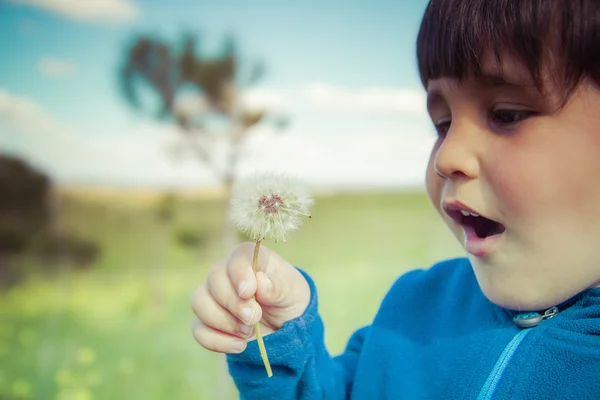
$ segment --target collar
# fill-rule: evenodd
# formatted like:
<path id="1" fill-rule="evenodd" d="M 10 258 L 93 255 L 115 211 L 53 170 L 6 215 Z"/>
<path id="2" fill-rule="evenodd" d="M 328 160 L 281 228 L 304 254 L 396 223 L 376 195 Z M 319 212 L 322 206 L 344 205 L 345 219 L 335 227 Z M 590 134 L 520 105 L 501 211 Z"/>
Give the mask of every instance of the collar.
<path id="1" fill-rule="evenodd" d="M 581 292 L 562 302 L 548 309 L 531 311 L 518 311 L 501 308 L 503 314 L 509 318 L 517 327 L 523 329 L 532 328 L 538 325 L 544 320 L 549 319 L 566 310 L 580 311 L 578 318 L 595 317 L 600 317 L 600 288 L 591 288 Z"/>

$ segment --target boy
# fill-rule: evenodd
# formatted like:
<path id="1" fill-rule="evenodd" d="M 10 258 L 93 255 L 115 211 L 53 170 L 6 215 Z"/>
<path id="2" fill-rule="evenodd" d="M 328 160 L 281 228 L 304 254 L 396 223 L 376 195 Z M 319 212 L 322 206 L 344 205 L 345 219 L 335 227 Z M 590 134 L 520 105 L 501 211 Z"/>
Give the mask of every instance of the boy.
<path id="1" fill-rule="evenodd" d="M 433 205 L 464 247 L 468 257 L 443 261 L 428 269 L 408 272 L 392 286 L 372 324 L 355 332 L 343 354 L 331 358 L 325 348 L 314 283 L 308 276 L 267 249 L 261 254 L 259 271 L 255 280 L 250 266 L 252 245 L 241 245 L 225 260 L 214 265 L 205 284 L 196 291 L 192 301 L 197 318 L 193 336 L 208 350 L 228 353 L 230 371 L 244 399 L 346 399 L 600 399 L 600 383 L 600 235 L 600 47 L 600 0 L 432 0 L 424 15 L 417 43 L 418 64 L 427 96 L 427 108 L 438 135 L 426 173 L 426 187 Z M 275 377 L 267 378 L 249 328 L 260 320 L 270 335 L 264 338 Z"/>

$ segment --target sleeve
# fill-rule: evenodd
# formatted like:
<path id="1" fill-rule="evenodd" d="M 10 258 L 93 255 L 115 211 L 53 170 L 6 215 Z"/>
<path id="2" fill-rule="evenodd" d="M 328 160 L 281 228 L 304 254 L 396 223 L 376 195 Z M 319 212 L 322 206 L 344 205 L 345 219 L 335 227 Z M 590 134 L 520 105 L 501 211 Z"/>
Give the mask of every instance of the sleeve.
<path id="1" fill-rule="evenodd" d="M 307 280 L 311 290 L 311 298 L 308 308 L 302 316 L 288 322 L 278 331 L 264 337 L 265 346 L 274 375 L 268 379 L 256 341 L 250 342 L 246 350 L 240 354 L 228 354 L 227 359 L 230 373 L 240 393 L 240 398 L 245 400 L 278 398 L 278 400 L 317 399 L 346 399 L 350 397 L 355 371 L 368 327 L 360 329 L 353 334 L 344 352 L 336 357 L 331 357 L 326 349 L 324 339 L 324 326 L 318 311 L 318 300 L 314 282 L 305 272 L 301 271 Z"/>

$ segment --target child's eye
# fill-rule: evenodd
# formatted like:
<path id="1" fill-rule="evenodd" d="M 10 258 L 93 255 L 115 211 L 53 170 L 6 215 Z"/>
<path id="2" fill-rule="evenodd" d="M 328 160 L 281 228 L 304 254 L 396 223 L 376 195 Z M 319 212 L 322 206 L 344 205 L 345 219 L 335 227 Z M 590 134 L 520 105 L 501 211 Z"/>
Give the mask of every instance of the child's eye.
<path id="1" fill-rule="evenodd" d="M 535 114 L 533 111 L 523 110 L 495 110 L 491 112 L 491 118 L 494 123 L 500 126 L 505 126 L 515 124 L 522 121 Z"/>
<path id="2" fill-rule="evenodd" d="M 433 126 L 435 127 L 438 137 L 443 138 L 445 138 L 450 128 L 451 122 L 452 121 L 444 121 Z"/>

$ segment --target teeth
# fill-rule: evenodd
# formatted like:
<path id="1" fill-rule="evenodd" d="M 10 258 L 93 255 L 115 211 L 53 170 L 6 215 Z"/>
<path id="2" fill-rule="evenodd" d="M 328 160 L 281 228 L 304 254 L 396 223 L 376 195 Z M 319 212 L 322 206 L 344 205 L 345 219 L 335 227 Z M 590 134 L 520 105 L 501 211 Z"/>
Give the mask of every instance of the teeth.
<path id="1" fill-rule="evenodd" d="M 479 215 L 475 213 L 467 211 L 468 210 L 460 210 L 461 214 L 464 216 L 470 216 L 468 215 L 475 217 L 479 217 Z"/>

